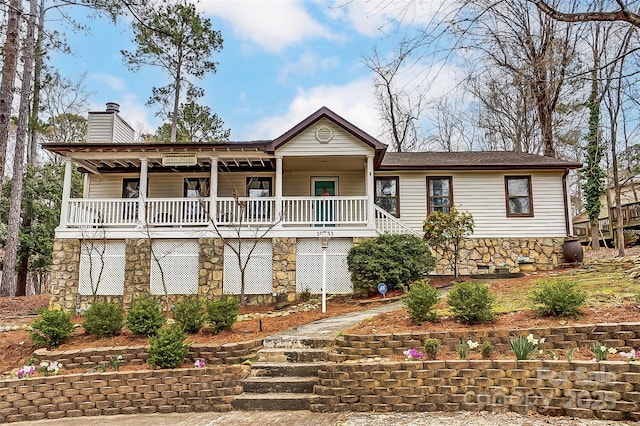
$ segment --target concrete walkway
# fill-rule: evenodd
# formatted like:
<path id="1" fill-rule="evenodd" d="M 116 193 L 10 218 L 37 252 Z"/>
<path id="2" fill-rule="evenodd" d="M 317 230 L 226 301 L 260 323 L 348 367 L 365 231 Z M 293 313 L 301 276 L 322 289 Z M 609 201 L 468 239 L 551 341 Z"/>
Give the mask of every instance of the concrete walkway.
<path id="1" fill-rule="evenodd" d="M 379 314 L 393 311 L 402 308 L 402 301 L 395 301 L 388 303 L 379 305 L 370 309 L 347 313 L 340 315 L 319 320 L 277 333 L 266 338 L 269 340 L 285 340 L 293 338 L 310 338 L 333 339 L 342 331 L 347 329 L 367 319 L 375 316 Z M 327 303 L 327 312 L 331 314 L 330 304 L 330 300 Z"/>

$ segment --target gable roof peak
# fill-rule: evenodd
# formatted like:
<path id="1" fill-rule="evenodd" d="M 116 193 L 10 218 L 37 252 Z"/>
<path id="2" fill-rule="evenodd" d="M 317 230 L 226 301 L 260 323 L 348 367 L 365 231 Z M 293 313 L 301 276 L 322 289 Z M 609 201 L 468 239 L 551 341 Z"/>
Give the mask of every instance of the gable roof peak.
<path id="1" fill-rule="evenodd" d="M 318 121 L 324 118 L 329 120 L 363 142 L 375 149 L 375 150 L 384 152 L 387 146 L 361 129 L 334 112 L 326 106 L 322 106 L 317 110 L 280 136 L 274 139 L 268 148 L 269 152 L 274 152 L 278 148 L 292 139 L 307 129 Z"/>

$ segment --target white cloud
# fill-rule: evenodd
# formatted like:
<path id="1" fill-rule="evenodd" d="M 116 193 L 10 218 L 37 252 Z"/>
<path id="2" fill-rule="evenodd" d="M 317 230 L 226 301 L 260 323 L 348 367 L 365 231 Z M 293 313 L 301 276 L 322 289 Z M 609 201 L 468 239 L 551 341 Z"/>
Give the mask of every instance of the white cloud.
<path id="1" fill-rule="evenodd" d="M 125 87 L 126 85 L 124 79 L 115 76 L 110 74 L 102 73 L 92 73 L 89 75 L 89 79 L 97 82 L 102 83 L 109 87 L 110 89 L 117 92 L 121 92 L 125 91 Z"/>
<path id="2" fill-rule="evenodd" d="M 269 51 L 278 52 L 288 46 L 302 43 L 305 39 L 312 38 L 337 39 L 338 36 L 316 21 L 305 9 L 305 3 L 294 0 L 273 0 L 269 1 L 247 0 L 236 1 L 226 0 L 203 0 L 197 5 L 207 14 L 221 18 L 230 22 L 235 36 L 241 39 L 250 41 Z"/>
<path id="3" fill-rule="evenodd" d="M 292 62 L 285 65 L 280 72 L 279 81 L 282 82 L 286 81 L 290 74 L 314 75 L 318 70 L 329 70 L 335 68 L 339 65 L 339 58 L 334 56 L 325 58 L 319 57 L 312 52 L 307 51 L 302 54 L 297 62 Z"/>
<path id="4" fill-rule="evenodd" d="M 425 1 L 405 0 L 395 0 L 386 2 L 365 0 L 334 0 L 331 10 L 335 17 L 344 21 L 356 31 L 361 34 L 371 37 L 380 35 L 380 33 L 389 35 L 396 31 L 402 26 L 412 26 L 423 27 L 434 24 L 436 16 L 444 16 L 452 11 L 455 6 L 455 2 L 444 0 L 429 0 Z"/>
<path id="5" fill-rule="evenodd" d="M 250 135 L 250 139 L 256 139 L 275 138 L 285 132 L 321 107 L 325 106 L 368 133 L 375 137 L 380 136 L 380 130 L 377 110 L 373 92 L 373 88 L 369 79 L 360 79 L 344 85 L 323 85 L 304 90 L 300 90 L 289 106 L 287 111 L 281 115 L 267 117 L 248 127 L 253 129 L 254 133 Z"/>

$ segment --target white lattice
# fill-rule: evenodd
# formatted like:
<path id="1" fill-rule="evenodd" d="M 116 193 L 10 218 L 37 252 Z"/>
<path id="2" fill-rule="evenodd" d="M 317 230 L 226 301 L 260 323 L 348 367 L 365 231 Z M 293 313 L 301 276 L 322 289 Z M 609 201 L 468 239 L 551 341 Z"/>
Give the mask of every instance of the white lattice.
<path id="1" fill-rule="evenodd" d="M 302 292 L 307 288 L 313 293 L 322 293 L 322 266 L 323 258 L 321 245 L 318 239 L 297 239 L 297 246 L 296 277 L 296 288 L 297 292 Z M 342 238 L 330 239 L 327 251 L 327 293 L 332 294 L 338 294 L 353 293 L 353 287 L 351 281 L 350 273 L 347 266 L 347 255 L 352 246 L 352 240 Z"/>
<path id="2" fill-rule="evenodd" d="M 273 290 L 273 251 L 271 241 L 258 241 L 250 257 L 245 272 L 245 294 L 271 294 Z M 238 257 L 231 248 L 225 245 L 224 250 L 224 270 L 223 285 L 224 293 L 231 294 L 240 294 L 241 284 L 241 277 L 240 268 L 238 264 Z M 243 265 L 247 258 L 247 254 L 256 241 L 246 240 L 242 240 L 240 247 L 237 242 L 230 242 L 237 250 L 239 246 Z"/>
<path id="3" fill-rule="evenodd" d="M 125 249 L 125 241 L 86 240 L 81 240 L 81 247 L 79 276 L 79 288 L 78 290 L 81 295 L 93 295 L 93 290 L 97 290 L 97 295 L 123 295 L 124 291 Z"/>
<path id="4" fill-rule="evenodd" d="M 152 243 L 151 270 L 151 284 L 150 289 L 152 294 L 165 294 L 164 286 L 166 286 L 167 294 L 195 294 L 198 290 L 199 266 L 199 245 L 197 240 L 154 240 Z"/>

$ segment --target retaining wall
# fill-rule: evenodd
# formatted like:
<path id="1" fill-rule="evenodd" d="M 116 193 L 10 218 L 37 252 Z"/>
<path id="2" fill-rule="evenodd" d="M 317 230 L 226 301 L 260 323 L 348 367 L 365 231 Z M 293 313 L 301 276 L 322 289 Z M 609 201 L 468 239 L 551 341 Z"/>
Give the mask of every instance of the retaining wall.
<path id="1" fill-rule="evenodd" d="M 597 341 L 620 350 L 627 351 L 633 348 L 640 349 L 640 323 L 624 323 L 606 324 L 599 324 L 533 328 L 514 330 L 483 330 L 405 333 L 366 335 L 346 334 L 336 339 L 333 350 L 337 353 L 331 359 L 338 361 L 349 359 L 357 360 L 363 357 L 401 355 L 404 350 L 422 347 L 427 338 L 437 338 L 442 346 L 447 346 L 454 350 L 454 346 L 462 340 L 466 341 L 470 339 L 478 342 L 489 341 L 502 353 L 510 352 L 509 341 L 513 336 L 533 334 L 536 339 L 544 337 L 546 342 L 539 345 L 540 349 L 548 350 L 578 348 L 591 348 Z"/>
<path id="2" fill-rule="evenodd" d="M 495 412 L 541 413 L 547 415 L 562 415 L 613 420 L 640 420 L 640 365 L 626 362 L 556 361 L 521 361 L 457 360 L 453 361 L 420 361 L 328 364 L 319 371 L 319 383 L 313 391 L 318 395 L 310 410 L 318 412 L 339 411 L 383 412 L 485 410 Z"/>
<path id="3" fill-rule="evenodd" d="M 235 395 L 242 393 L 241 380 L 248 375 L 249 367 L 236 365 L 214 367 L 165 370 L 116 372 L 65 375 L 0 381 L 0 422 L 32 421 L 68 417 L 91 416 L 125 414 L 138 414 L 204 411 L 228 411 L 232 409 L 231 403 Z"/>

